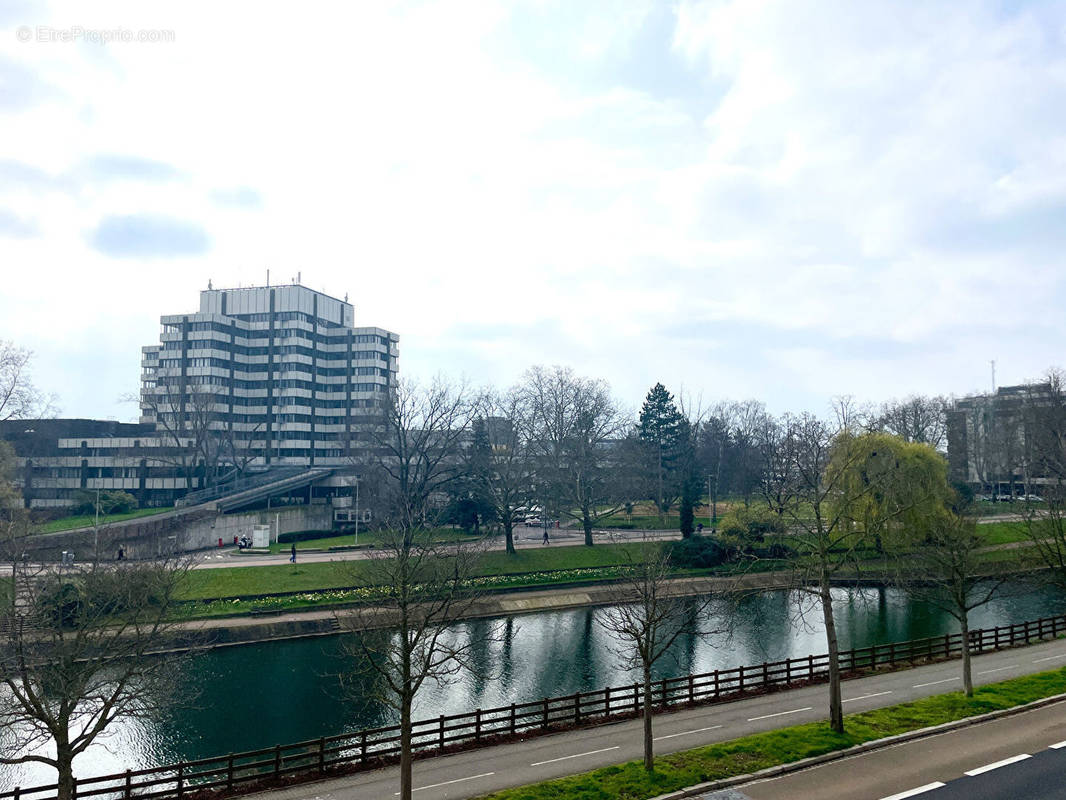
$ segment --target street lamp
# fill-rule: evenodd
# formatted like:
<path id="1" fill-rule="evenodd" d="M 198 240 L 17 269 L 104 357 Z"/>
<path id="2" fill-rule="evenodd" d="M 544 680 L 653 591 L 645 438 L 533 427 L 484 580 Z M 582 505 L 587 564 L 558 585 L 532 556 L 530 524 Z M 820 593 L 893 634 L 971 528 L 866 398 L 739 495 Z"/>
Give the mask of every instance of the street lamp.
<path id="1" fill-rule="evenodd" d="M 353 476 L 355 488 L 355 545 L 358 546 L 358 536 L 359 514 L 359 476 Z"/>

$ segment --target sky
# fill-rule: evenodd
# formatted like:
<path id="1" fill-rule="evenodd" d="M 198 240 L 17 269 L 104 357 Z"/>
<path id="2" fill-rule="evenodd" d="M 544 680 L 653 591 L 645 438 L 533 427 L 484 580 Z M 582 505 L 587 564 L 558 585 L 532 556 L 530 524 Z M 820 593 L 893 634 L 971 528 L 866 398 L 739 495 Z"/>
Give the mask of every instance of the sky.
<path id="1" fill-rule="evenodd" d="M 534 364 L 560 364 L 609 381 L 620 402 L 635 409 L 655 381 L 706 405 L 723 398 L 758 398 L 773 411 L 826 411 L 834 395 L 875 402 L 913 394 L 964 394 L 992 386 L 1020 383 L 1066 362 L 1066 1 L 854 0 L 428 2 L 33 3 L 5 0 L 0 13 L 0 337 L 33 350 L 35 384 L 57 395 L 61 415 L 135 420 L 136 406 L 119 398 L 138 389 L 140 346 L 158 342 L 160 315 L 196 311 L 201 289 L 289 282 L 300 273 L 303 284 L 354 302 L 357 322 L 399 333 L 401 375 L 423 379 L 439 373 L 504 388 Z"/>

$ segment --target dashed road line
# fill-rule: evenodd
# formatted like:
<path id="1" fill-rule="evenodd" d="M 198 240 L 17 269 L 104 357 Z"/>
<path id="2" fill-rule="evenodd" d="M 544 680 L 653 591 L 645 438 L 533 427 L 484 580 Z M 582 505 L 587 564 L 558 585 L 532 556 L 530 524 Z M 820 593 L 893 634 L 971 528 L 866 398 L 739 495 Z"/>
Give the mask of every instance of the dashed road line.
<path id="1" fill-rule="evenodd" d="M 721 725 L 716 725 L 699 729 L 659 736 L 654 738 L 654 741 L 658 741 L 702 732 L 718 729 L 724 727 Z"/>
<path id="2" fill-rule="evenodd" d="M 427 789 L 431 789 L 466 781 L 477 779 L 494 775 L 496 772 L 490 772 L 477 775 L 456 779 L 435 784 L 415 788 L 411 790 L 415 792 Z M 394 795 L 399 796 L 401 792 L 395 792 Z"/>
<path id="3" fill-rule="evenodd" d="M 621 746 L 614 746 L 597 750 L 560 757 L 530 764 L 531 767 L 534 767 L 580 757 L 592 755 L 619 749 Z"/>
<path id="4" fill-rule="evenodd" d="M 971 770 L 965 772 L 964 774 L 971 777 L 1027 759 L 1032 757 L 1028 754 L 1021 754 L 1016 756 L 1009 758 Z"/>
<path id="5" fill-rule="evenodd" d="M 975 674 L 980 675 L 987 674 L 1001 671 L 1013 668 L 1019 666 L 1016 664 L 1011 664 L 1002 667 L 980 671 Z"/>
<path id="6" fill-rule="evenodd" d="M 1049 744 L 1049 749 L 1061 749 L 1066 747 L 1066 741 L 1063 741 L 1050 745 Z"/>
<path id="7" fill-rule="evenodd" d="M 880 800 L 902 800 L 945 786 L 944 782 L 934 782 L 920 787 L 903 792 L 880 798 Z"/>
<path id="8" fill-rule="evenodd" d="M 929 686 L 936 685 L 959 680 L 958 676 L 951 678 L 918 684 L 913 686 L 912 688 L 921 688 Z"/>
<path id="9" fill-rule="evenodd" d="M 852 698 L 845 699 L 841 702 L 845 703 L 862 700 L 886 695 L 892 693 L 892 690 L 883 691 Z"/>
<path id="10" fill-rule="evenodd" d="M 780 712 L 754 717 L 747 720 L 749 722 L 772 718 L 811 710 L 813 707 L 805 707 L 803 708 L 795 709 L 788 711 Z"/>
<path id="11" fill-rule="evenodd" d="M 1041 658 L 1034 659 L 1033 663 L 1039 663 L 1051 660 L 1066 658 L 1066 654 L 1059 654 L 1057 655 L 1049 656 Z"/>

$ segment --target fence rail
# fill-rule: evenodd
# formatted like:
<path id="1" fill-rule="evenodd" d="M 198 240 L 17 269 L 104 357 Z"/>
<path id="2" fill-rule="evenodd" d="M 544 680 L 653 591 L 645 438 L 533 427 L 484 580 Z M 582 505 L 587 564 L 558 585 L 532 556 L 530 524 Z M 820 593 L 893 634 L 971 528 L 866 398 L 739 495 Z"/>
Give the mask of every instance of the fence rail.
<path id="1" fill-rule="evenodd" d="M 273 747 L 156 767 L 76 780 L 74 799 L 101 798 L 115 800 L 177 798 L 210 790 L 231 793 L 242 784 L 278 780 L 298 775 L 310 779 L 340 768 L 360 769 L 376 766 L 400 752 L 400 726 L 393 725 Z M 413 743 L 415 752 L 430 755 L 463 746 L 479 746 L 508 737 L 533 735 L 575 726 L 595 724 L 639 714 L 642 698 L 642 683 L 591 691 L 422 720 L 413 722 Z M 745 694 L 827 680 L 828 654 L 819 654 L 654 681 L 651 687 L 652 702 L 660 709 L 721 701 Z M 840 651 L 841 673 L 852 674 L 955 657 L 963 651 L 961 633 Z M 970 652 L 977 654 L 1047 639 L 1066 633 L 1066 615 L 970 631 Z M 0 800 L 51 800 L 57 796 L 57 784 L 51 784 L 0 792 Z"/>

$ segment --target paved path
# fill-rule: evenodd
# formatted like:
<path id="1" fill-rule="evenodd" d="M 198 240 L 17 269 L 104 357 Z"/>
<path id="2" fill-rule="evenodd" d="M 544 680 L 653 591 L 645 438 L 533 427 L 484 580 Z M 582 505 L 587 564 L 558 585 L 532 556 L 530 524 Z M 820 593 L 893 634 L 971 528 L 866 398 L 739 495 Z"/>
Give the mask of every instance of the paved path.
<path id="1" fill-rule="evenodd" d="M 415 762 L 415 784 L 418 800 L 439 800 L 471 797 L 508 787 L 540 781 L 641 758 L 641 720 L 629 721 Z M 657 753 L 662 754 L 788 725 L 826 719 L 826 686 L 809 687 L 657 716 L 655 730 Z M 847 713 L 885 706 L 960 688 L 960 661 L 953 661 L 847 681 L 843 687 Z M 380 800 L 393 797 L 398 787 L 398 768 L 390 767 L 357 775 L 262 793 L 264 800 Z M 1066 665 L 1066 641 L 1055 641 L 1023 648 L 978 656 L 974 659 L 974 683 L 981 684 Z M 790 797 L 824 797 L 819 790 L 812 794 L 798 793 Z"/>
<path id="2" fill-rule="evenodd" d="M 731 796 L 737 800 L 789 800 L 808 797 L 823 800 L 853 800 L 919 797 L 923 800 L 978 800 L 998 798 L 1066 798 L 1066 747 L 1066 704 L 1058 703 L 1043 708 L 943 734 L 828 763 L 788 775 L 737 787 Z M 704 795 L 705 800 L 716 800 L 730 796 L 723 792 Z"/>

